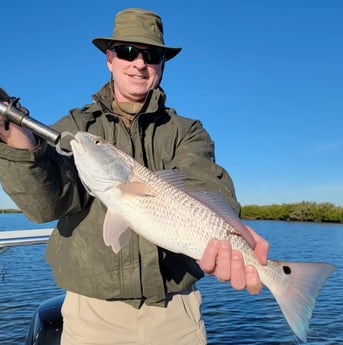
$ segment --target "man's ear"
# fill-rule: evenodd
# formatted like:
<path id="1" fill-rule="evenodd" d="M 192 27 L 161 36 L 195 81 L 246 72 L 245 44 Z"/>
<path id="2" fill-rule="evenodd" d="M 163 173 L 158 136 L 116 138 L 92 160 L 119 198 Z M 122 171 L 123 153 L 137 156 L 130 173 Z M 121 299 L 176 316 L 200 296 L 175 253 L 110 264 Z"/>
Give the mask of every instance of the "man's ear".
<path id="1" fill-rule="evenodd" d="M 113 56 L 113 52 L 111 50 L 107 49 L 106 52 L 106 56 L 107 66 L 110 72 L 112 72 L 112 66 Z"/>

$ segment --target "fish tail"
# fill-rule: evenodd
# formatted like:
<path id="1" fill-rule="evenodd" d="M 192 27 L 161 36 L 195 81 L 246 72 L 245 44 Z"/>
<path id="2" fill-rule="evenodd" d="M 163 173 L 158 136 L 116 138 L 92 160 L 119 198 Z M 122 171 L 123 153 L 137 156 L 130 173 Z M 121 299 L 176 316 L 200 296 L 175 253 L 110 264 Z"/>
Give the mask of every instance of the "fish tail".
<path id="1" fill-rule="evenodd" d="M 335 266 L 324 263 L 310 263 L 288 262 L 276 261 L 281 267 L 283 271 L 283 279 L 280 279 L 279 284 L 270 284 L 268 287 L 276 299 L 286 320 L 297 337 L 306 343 L 310 320 L 315 306 L 316 299 L 320 290 L 328 278 L 335 270 Z"/>

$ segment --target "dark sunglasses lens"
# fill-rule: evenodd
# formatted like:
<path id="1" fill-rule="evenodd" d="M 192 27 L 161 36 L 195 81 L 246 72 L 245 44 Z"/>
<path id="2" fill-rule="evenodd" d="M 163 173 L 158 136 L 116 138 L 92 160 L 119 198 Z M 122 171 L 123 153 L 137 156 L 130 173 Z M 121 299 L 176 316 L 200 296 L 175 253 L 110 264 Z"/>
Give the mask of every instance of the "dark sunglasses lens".
<path id="1" fill-rule="evenodd" d="M 113 49 L 117 54 L 118 59 L 123 59 L 128 61 L 132 61 L 136 59 L 140 52 L 141 53 L 142 53 L 144 61 L 148 64 L 158 64 L 162 61 L 163 57 L 163 53 L 155 49 L 139 49 L 133 46 L 118 46 L 113 48 Z"/>
<path id="2" fill-rule="evenodd" d="M 147 49 L 143 50 L 143 57 L 145 62 L 149 64 L 158 64 L 162 61 L 163 57 L 163 53 L 155 49 Z"/>
<path id="3" fill-rule="evenodd" d="M 138 56 L 139 52 L 140 51 L 136 48 L 131 46 L 118 46 L 120 47 L 115 47 L 115 50 L 119 59 L 123 59 L 129 61 L 133 61 Z"/>

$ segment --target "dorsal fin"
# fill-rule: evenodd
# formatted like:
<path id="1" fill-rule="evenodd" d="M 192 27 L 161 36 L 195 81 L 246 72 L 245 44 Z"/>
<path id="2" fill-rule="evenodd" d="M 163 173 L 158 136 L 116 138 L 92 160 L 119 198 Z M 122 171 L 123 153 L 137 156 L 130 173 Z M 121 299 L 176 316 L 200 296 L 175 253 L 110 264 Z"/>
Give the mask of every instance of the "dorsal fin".
<path id="1" fill-rule="evenodd" d="M 190 192 L 189 194 L 196 199 L 205 205 L 216 213 L 234 228 L 235 231 L 244 238 L 252 249 L 254 249 L 256 245 L 255 240 L 247 228 L 242 222 L 238 216 L 220 194 L 214 191 L 198 191 L 194 192 Z"/>
<path id="2" fill-rule="evenodd" d="M 159 171 L 154 171 L 154 173 L 169 183 L 183 191 L 186 191 L 185 181 L 186 175 L 182 172 L 178 170 L 157 170 Z"/>
<path id="3" fill-rule="evenodd" d="M 214 191 L 204 191 L 188 192 L 186 191 L 185 180 L 186 175 L 182 172 L 178 170 L 162 170 L 158 171 L 155 171 L 156 174 L 168 182 L 181 190 L 186 192 L 194 198 L 199 201 L 219 215 L 221 217 L 234 228 L 235 232 L 244 238 L 252 249 L 254 249 L 256 245 L 255 240 L 249 231 L 229 205 L 220 194 Z"/>

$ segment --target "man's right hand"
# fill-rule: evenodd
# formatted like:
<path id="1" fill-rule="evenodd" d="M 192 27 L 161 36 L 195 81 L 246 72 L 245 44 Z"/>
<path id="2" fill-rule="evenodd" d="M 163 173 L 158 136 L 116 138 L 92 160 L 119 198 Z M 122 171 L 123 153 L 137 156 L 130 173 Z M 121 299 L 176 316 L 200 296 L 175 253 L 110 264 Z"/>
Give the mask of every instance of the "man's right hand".
<path id="1" fill-rule="evenodd" d="M 27 129 L 22 128 L 12 123 L 9 124 L 8 129 L 5 129 L 5 122 L 4 118 L 0 113 L 0 140 L 10 146 L 17 148 L 24 149 L 28 149 L 33 148 L 37 145 L 36 140 L 32 132 Z M 10 99 L 10 97 L 4 89 L 0 87 L 0 102 L 8 106 Z"/>
<path id="2" fill-rule="evenodd" d="M 18 126 L 12 123 L 9 124 L 9 128 L 7 131 L 5 128 L 5 122 L 2 115 L 0 115 L 0 140 L 10 146 L 21 149 L 30 149 L 35 147 L 37 143 L 35 138 L 32 132 L 24 128 Z"/>

